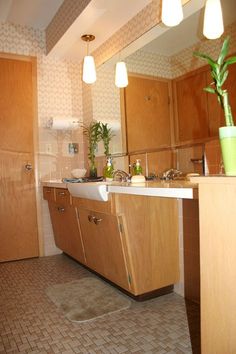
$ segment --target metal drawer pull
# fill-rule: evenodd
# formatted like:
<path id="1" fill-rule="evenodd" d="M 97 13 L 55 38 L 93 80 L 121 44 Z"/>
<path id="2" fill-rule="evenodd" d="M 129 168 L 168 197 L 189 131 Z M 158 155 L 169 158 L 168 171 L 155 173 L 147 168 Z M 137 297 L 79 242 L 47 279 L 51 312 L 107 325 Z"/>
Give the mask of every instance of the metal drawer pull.
<path id="1" fill-rule="evenodd" d="M 61 213 L 65 212 L 65 208 L 63 207 L 57 207 L 58 212 L 62 212 Z"/>
<path id="2" fill-rule="evenodd" d="M 51 190 L 46 190 L 46 193 L 51 193 Z"/>
<path id="3" fill-rule="evenodd" d="M 65 195 L 65 192 L 59 192 L 58 195 L 63 196 Z"/>
<path id="4" fill-rule="evenodd" d="M 88 215 L 88 220 L 89 222 L 93 222 L 95 218 L 94 216 L 90 215 Z"/>
<path id="5" fill-rule="evenodd" d="M 102 220 L 102 218 L 99 218 L 99 219 L 95 217 L 94 220 L 94 222 L 97 226 Z"/>

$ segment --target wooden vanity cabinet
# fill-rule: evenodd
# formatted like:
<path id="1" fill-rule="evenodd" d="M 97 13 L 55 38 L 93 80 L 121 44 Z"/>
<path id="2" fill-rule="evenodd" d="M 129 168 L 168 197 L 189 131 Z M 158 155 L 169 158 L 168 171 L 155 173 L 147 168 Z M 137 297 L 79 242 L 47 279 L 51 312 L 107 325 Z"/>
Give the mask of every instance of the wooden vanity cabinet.
<path id="1" fill-rule="evenodd" d="M 117 216 L 114 215 L 96 212 L 89 210 L 78 208 L 78 213 L 81 229 L 86 257 L 87 262 L 87 266 L 103 276 L 126 290 L 130 291 L 129 278 L 127 270 L 125 257 L 123 252 L 122 237 L 120 230 L 119 220 Z"/>
<path id="2" fill-rule="evenodd" d="M 115 200 L 116 212 L 121 215 L 123 234 L 124 251 L 127 258 L 127 266 L 129 270 L 132 293 L 138 295 L 171 286 L 179 281 L 179 255 L 178 232 L 178 209 L 177 200 L 172 198 L 164 198 L 145 196 L 118 194 L 114 194 Z"/>
<path id="3" fill-rule="evenodd" d="M 87 266 L 105 278 L 136 296 L 142 295 L 157 290 L 162 294 L 170 291 L 173 285 L 179 281 L 179 257 L 178 234 L 178 208 L 176 199 L 145 196 L 110 193 L 108 202 L 97 201 L 81 198 L 72 198 L 67 194 L 68 190 L 54 189 L 55 200 L 50 200 L 51 194 L 44 191 L 49 201 L 49 207 L 56 245 L 66 253 Z"/>
<path id="4" fill-rule="evenodd" d="M 43 192 L 44 197 L 48 202 L 50 214 L 54 235 L 55 243 L 57 247 L 67 254 L 84 264 L 85 262 L 84 249 L 80 229 L 78 223 L 77 211 L 73 205 L 71 205 L 71 198 L 68 189 L 56 188 L 44 187 Z"/>

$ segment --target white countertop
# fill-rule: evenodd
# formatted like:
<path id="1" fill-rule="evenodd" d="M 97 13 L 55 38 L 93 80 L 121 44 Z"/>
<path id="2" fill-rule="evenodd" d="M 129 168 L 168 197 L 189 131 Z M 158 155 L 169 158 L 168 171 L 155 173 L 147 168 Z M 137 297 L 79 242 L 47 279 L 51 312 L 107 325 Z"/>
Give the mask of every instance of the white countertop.
<path id="1" fill-rule="evenodd" d="M 143 195 L 150 196 L 165 197 L 187 199 L 198 199 L 198 184 L 192 182 L 180 180 L 181 181 L 150 181 L 143 183 L 129 183 L 115 182 L 104 182 L 107 186 L 107 191 L 111 193 L 129 194 L 136 195 Z M 42 186 L 52 187 L 59 188 L 67 188 L 67 183 L 63 183 L 61 180 L 50 180 L 41 182 Z"/>

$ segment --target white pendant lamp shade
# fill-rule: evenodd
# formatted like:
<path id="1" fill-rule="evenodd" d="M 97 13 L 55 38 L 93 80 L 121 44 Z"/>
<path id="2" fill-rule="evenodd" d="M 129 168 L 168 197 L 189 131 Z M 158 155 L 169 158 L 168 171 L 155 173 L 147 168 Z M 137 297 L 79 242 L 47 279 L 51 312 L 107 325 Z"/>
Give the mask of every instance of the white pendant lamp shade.
<path id="1" fill-rule="evenodd" d="M 94 83 L 96 80 L 96 71 L 94 59 L 92 56 L 86 56 L 84 57 L 83 66 L 83 76 L 82 78 L 85 83 L 90 84 Z"/>
<path id="2" fill-rule="evenodd" d="M 206 38 L 211 39 L 216 39 L 220 37 L 223 34 L 224 30 L 222 11 L 221 4 L 220 0 L 207 0 L 206 3 L 205 7 L 204 18 L 203 33 Z"/>
<path id="3" fill-rule="evenodd" d="M 165 25 L 170 27 L 177 26 L 183 19 L 183 13 L 182 4 L 181 0 L 162 0 L 162 21 Z"/>
<path id="4" fill-rule="evenodd" d="M 127 86 L 128 84 L 128 77 L 127 70 L 125 62 L 121 61 L 116 63 L 115 81 L 115 85 L 119 88 L 123 88 Z"/>

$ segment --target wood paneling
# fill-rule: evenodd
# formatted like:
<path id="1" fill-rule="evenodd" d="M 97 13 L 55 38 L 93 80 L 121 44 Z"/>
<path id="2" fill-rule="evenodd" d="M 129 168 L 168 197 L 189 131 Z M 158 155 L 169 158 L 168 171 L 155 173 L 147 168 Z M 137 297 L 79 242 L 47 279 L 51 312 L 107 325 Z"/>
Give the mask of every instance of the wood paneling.
<path id="1" fill-rule="evenodd" d="M 0 261 L 19 259 L 38 256 L 38 243 L 35 184 L 34 167 L 34 155 L 33 134 L 34 118 L 35 110 L 36 84 L 35 80 L 36 72 L 35 60 L 33 58 L 19 57 L 11 55 L 8 59 L 6 55 L 0 58 L 0 160 L 1 164 L 0 173 L 0 191 L 1 195 L 0 206 Z M 25 164 L 32 163 L 33 169 L 29 171 L 25 169 Z"/>
<path id="2" fill-rule="evenodd" d="M 87 209 L 104 213 L 109 213 L 107 214 L 113 213 L 114 209 L 112 197 L 110 196 L 109 195 L 109 200 L 106 202 L 93 200 L 82 198 L 73 197 L 72 200 L 73 205 L 80 208 L 81 209 Z"/>
<path id="3" fill-rule="evenodd" d="M 126 128 L 127 126 L 127 143 L 129 152 L 144 151 L 156 148 L 162 146 L 170 146 L 171 142 L 170 105 L 170 81 L 163 79 L 153 79 L 153 78 L 129 76 L 129 84 L 125 90 Z"/>
<path id="4" fill-rule="evenodd" d="M 163 151 L 148 153 L 148 169 L 150 175 L 150 173 L 154 173 L 157 175 L 170 168 L 176 168 L 176 157 L 173 151 L 174 150 L 165 150 Z"/>
<path id="5" fill-rule="evenodd" d="M 207 86 L 206 72 L 206 68 L 201 69 L 182 76 L 174 80 L 173 82 L 175 101 L 176 134 L 177 142 L 182 142 L 191 141 L 208 137 L 208 123 L 207 100 L 207 95 L 203 88 Z"/>
<path id="6" fill-rule="evenodd" d="M 125 231 L 124 243 L 125 251 L 128 255 L 131 272 L 132 282 L 132 292 L 136 295 L 141 294 L 173 284 L 178 282 L 179 278 L 179 261 L 178 238 L 178 219 L 177 200 L 169 198 L 163 198 L 115 194 L 117 210 L 122 216 Z"/>
<path id="7" fill-rule="evenodd" d="M 235 220 L 236 194 L 236 178 L 220 177 L 193 178 L 199 185 L 199 203 L 200 225 L 200 257 L 201 279 L 201 332 L 202 354 L 221 354 L 223 353 L 232 354 L 236 353 L 236 301 L 236 287 L 235 283 L 236 275 L 236 224 Z"/>

